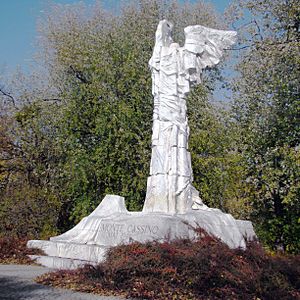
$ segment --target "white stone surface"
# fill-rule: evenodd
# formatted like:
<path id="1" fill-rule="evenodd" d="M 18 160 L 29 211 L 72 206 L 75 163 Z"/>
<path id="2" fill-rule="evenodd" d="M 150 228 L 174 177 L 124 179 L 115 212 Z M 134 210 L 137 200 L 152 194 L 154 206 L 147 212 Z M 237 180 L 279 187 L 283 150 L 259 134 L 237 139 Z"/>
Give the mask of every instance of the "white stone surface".
<path id="1" fill-rule="evenodd" d="M 37 263 L 43 266 L 54 269 L 70 269 L 70 270 L 79 268 L 87 264 L 92 265 L 96 265 L 94 264 L 96 263 L 87 261 L 72 259 L 56 257 L 47 256 L 29 255 L 30 258 Z"/>
<path id="2" fill-rule="evenodd" d="M 91 213 L 89 220 L 85 217 L 73 228 L 65 233 L 59 236 L 50 238 L 51 241 L 68 241 L 73 240 L 71 241 L 82 243 L 86 241 L 87 239 L 85 232 L 88 228 L 93 228 L 93 224 L 96 223 L 97 217 L 104 217 L 102 218 L 108 217 L 114 214 L 123 213 L 128 213 L 125 204 L 125 198 L 117 195 L 106 195 L 105 197 L 95 210 Z M 79 234 L 80 231 L 80 236 Z"/>
<path id="3" fill-rule="evenodd" d="M 125 204 L 125 198 L 117 195 L 106 195 L 105 197 L 98 206 L 92 213 L 90 216 L 107 216 L 111 215 L 115 213 L 126 213 L 128 212 Z"/>
<path id="4" fill-rule="evenodd" d="M 154 98 L 152 152 L 150 171 L 150 176 L 147 182 L 147 193 L 143 211 L 150 212 L 184 213 L 190 210 L 204 207 L 198 193 L 192 185 L 193 177 L 192 173 L 191 158 L 188 148 L 189 127 L 186 112 L 186 98 L 193 85 L 201 83 L 201 73 L 207 67 L 212 67 L 220 62 L 224 50 L 235 42 L 236 32 L 213 29 L 198 25 L 189 26 L 184 29 L 185 37 L 185 46 L 180 48 L 178 43 L 174 43 L 171 35 L 173 26 L 170 22 L 164 20 L 159 22 L 156 33 L 156 39 L 152 57 L 149 62 L 152 75 L 152 93 Z"/>
<path id="5" fill-rule="evenodd" d="M 90 245 L 77 243 L 65 242 L 60 242 L 37 240 L 30 240 L 27 245 L 27 247 L 32 248 L 36 248 L 40 249 L 48 256 L 55 257 L 59 257 L 73 259 L 81 260 L 90 261 L 98 263 L 102 261 L 109 247 L 94 245 Z"/>
<path id="6" fill-rule="evenodd" d="M 152 213 L 136 212 L 115 214 L 108 217 L 95 217 L 91 215 L 85 218 L 83 226 L 77 227 L 75 235 L 71 239 L 67 233 L 51 239 L 52 242 L 63 243 L 71 243 L 74 245 L 82 243 L 88 245 L 95 245 L 105 247 L 127 244 L 133 241 L 143 242 L 156 240 L 157 241 L 163 241 L 167 239 L 184 238 L 192 238 L 196 237 L 196 233 L 192 230 L 190 226 L 196 227 L 199 226 L 211 234 L 218 237 L 230 247 L 235 248 L 240 247 L 245 248 L 245 242 L 244 235 L 246 232 L 250 239 L 255 235 L 252 226 L 246 221 L 241 221 L 237 222 L 230 214 L 226 214 L 217 209 L 202 209 L 188 212 L 184 214 Z M 70 257 L 70 253 L 68 257 L 79 258 L 78 254 Z M 68 251 L 73 251 L 71 246 Z M 85 257 L 83 253 L 81 257 Z"/>
<path id="7" fill-rule="evenodd" d="M 95 264 L 104 260 L 109 247 L 116 246 L 122 244 L 128 244 L 134 241 L 142 242 L 153 241 L 157 241 L 161 242 L 178 238 L 196 238 L 197 234 L 192 228 L 200 227 L 204 229 L 209 233 L 219 238 L 231 248 L 245 248 L 245 236 L 249 239 L 254 239 L 255 235 L 251 222 L 246 221 L 236 220 L 229 214 L 226 214 L 217 209 L 209 209 L 205 207 L 203 209 L 193 210 L 183 214 L 132 212 L 117 212 L 107 216 L 103 215 L 101 208 L 105 211 L 104 205 L 96 208 L 97 214 L 95 211 L 83 219 L 79 224 L 69 231 L 48 241 L 43 241 L 33 240 L 28 242 L 28 247 L 42 249 L 47 256 L 39 256 L 35 257 L 36 261 L 43 265 L 53 268 L 75 268 L 88 262 Z M 120 207 L 124 207 L 124 198 L 120 197 Z M 117 197 L 110 197 L 110 199 L 117 199 Z"/>
<path id="8" fill-rule="evenodd" d="M 204 68 L 216 65 L 221 59 L 223 50 L 234 42 L 236 33 L 231 31 L 224 31 L 212 29 L 201 26 L 190 26 L 185 29 L 186 42 L 183 48 L 172 41 L 171 33 L 173 25 L 165 20 L 159 23 L 156 33 L 156 41 L 152 57 L 149 63 L 151 69 L 153 82 L 152 91 L 154 98 L 152 150 L 150 173 L 147 183 L 147 194 L 144 207 L 142 212 L 127 212 L 124 198 L 116 195 L 107 195 L 96 209 L 88 216 L 82 219 L 75 227 L 63 234 L 52 238 L 48 241 L 28 241 L 28 247 L 41 249 L 49 256 L 35 256 L 36 261 L 51 268 L 75 268 L 89 261 L 93 264 L 103 261 L 108 248 L 114 246 L 133 242 L 162 241 L 180 238 L 195 238 L 198 234 L 191 228 L 200 227 L 206 230 L 210 234 L 219 238 L 231 248 L 245 248 L 247 239 L 253 239 L 255 235 L 251 222 L 236 220 L 229 214 L 224 213 L 217 209 L 209 208 L 203 204 L 198 192 L 192 185 L 193 179 L 190 154 L 188 150 L 189 130 L 186 113 L 186 97 L 193 84 L 201 83 L 201 73 Z"/>

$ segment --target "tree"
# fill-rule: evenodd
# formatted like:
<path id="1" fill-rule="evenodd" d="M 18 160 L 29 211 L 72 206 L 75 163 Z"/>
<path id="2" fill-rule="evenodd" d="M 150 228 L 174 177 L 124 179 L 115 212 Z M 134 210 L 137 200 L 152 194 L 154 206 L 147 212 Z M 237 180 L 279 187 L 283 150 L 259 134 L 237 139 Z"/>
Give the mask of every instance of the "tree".
<path id="1" fill-rule="evenodd" d="M 82 4 L 67 6 L 55 5 L 51 7 L 40 22 L 40 38 L 39 65 L 43 66 L 42 72 L 47 78 L 45 86 L 40 84 L 38 89 L 32 87 L 15 91 L 18 96 L 18 109 L 13 115 L 18 143 L 28 160 L 27 165 L 30 176 L 28 183 L 33 189 L 37 188 L 54 203 L 58 203 L 56 216 L 52 221 L 61 230 L 65 230 L 94 209 L 108 192 L 125 196 L 127 207 L 132 210 L 140 209 L 144 202 L 150 158 L 150 148 L 152 108 L 151 82 L 148 61 L 152 54 L 155 30 L 160 19 L 167 18 L 176 22 L 174 39 L 183 42 L 183 27 L 193 24 L 201 24 L 213 27 L 222 28 L 212 7 L 204 3 L 180 5 L 175 2 L 155 1 L 138 1 L 123 8 L 117 16 L 105 11 L 97 3 L 89 9 Z M 190 100 L 195 105 L 203 101 L 203 91 Z M 194 169 L 200 168 L 194 160 Z"/>
<path id="2" fill-rule="evenodd" d="M 55 160 L 56 157 L 54 148 L 55 142 L 50 139 L 54 136 L 50 131 L 49 120 L 49 114 L 50 110 L 40 106 L 36 103 L 27 104 L 23 103 L 19 106 L 21 101 L 13 96 L 3 88 L 2 91 L 2 107 L 0 119 L 0 220 L 0 234 L 35 237 L 38 235 L 45 236 L 56 233 L 56 223 L 58 218 L 58 214 L 61 204 L 50 179 L 53 175 Z M 8 103 L 5 98 L 10 98 Z"/>
<path id="3" fill-rule="evenodd" d="M 252 201 L 254 209 L 253 216 L 257 222 L 257 229 L 262 239 L 266 241 L 272 248 L 279 248 L 292 252 L 299 252 L 300 246 L 300 224 L 299 220 L 300 210 L 300 188 L 299 181 L 300 169 L 299 158 L 300 130 L 299 126 L 300 122 L 299 71 L 300 51 L 300 9 L 297 1 L 289 1 L 277 0 L 275 1 L 244 1 L 239 4 L 240 8 L 249 10 L 253 20 L 245 27 L 246 31 L 244 36 L 247 44 L 237 68 L 239 75 L 235 80 L 233 87 L 235 94 L 234 110 L 235 118 L 243 131 L 243 155 L 247 164 L 248 182 L 253 190 Z"/>

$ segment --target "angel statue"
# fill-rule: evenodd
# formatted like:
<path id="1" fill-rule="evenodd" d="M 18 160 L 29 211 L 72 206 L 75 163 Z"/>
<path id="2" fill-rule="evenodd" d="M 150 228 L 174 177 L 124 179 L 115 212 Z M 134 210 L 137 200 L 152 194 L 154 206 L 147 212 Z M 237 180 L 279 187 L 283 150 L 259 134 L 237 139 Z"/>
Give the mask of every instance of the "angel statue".
<path id="1" fill-rule="evenodd" d="M 236 38 L 236 32 L 212 29 L 199 25 L 189 26 L 184 29 L 185 37 L 185 43 L 183 47 L 173 41 L 171 36 L 173 25 L 167 19 L 159 22 L 156 33 L 156 40 L 153 53 L 149 63 L 152 74 L 152 92 L 154 99 L 152 143 L 152 152 L 150 170 L 150 175 L 147 181 L 147 192 L 143 210 L 145 212 L 184 213 L 192 209 L 207 209 L 199 196 L 199 192 L 192 185 L 193 178 L 190 153 L 188 149 L 189 127 L 186 112 L 186 98 L 193 85 L 201 83 L 202 70 L 208 67 L 212 67 L 219 63 L 224 50 L 234 43 Z"/>

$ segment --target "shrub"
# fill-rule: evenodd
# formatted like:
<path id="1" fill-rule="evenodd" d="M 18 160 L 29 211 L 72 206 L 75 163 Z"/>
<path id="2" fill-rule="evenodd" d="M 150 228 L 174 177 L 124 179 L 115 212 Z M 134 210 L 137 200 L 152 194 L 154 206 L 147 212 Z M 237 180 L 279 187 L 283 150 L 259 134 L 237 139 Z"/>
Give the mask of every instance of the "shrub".
<path id="1" fill-rule="evenodd" d="M 76 289 L 102 293 L 107 292 L 124 294 L 128 297 L 142 299 L 251 299 L 273 299 L 278 297 L 282 299 L 299 299 L 300 277 L 300 256 L 269 256 L 257 242 L 252 242 L 248 244 L 247 250 L 237 249 L 231 249 L 219 240 L 202 232 L 202 238 L 194 241 L 187 240 L 167 241 L 163 243 L 151 242 L 145 244 L 135 243 L 128 245 L 124 245 L 113 248 L 109 251 L 105 262 L 96 266 L 87 266 L 74 271 L 61 271 L 43 276 L 37 280 L 41 283 L 61 286 L 76 282 Z"/>
<path id="2" fill-rule="evenodd" d="M 35 249 L 29 249 L 26 247 L 27 241 L 27 239 L 23 238 L 22 239 L 13 237 L 1 237 L 0 240 L 0 263 L 5 264 L 15 263 L 20 264 L 32 264 L 32 262 L 29 258 L 28 255 L 39 254 L 41 254 L 41 250 Z"/>
<path id="3" fill-rule="evenodd" d="M 55 226 L 57 222 L 60 203 L 55 197 L 49 193 L 44 192 L 41 188 L 28 185 L 26 182 L 18 183 L 18 186 L 13 186 L 8 188 L 5 195 L 0 194 L 0 236 L 13 236 L 17 238 L 47 238 L 50 236 L 57 234 L 57 230 Z"/>

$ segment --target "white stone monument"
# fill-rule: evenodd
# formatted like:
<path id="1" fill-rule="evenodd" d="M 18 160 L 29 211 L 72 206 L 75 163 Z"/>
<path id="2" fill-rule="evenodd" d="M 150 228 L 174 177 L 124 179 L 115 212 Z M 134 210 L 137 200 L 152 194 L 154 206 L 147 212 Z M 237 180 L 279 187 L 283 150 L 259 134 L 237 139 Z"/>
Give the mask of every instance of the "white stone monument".
<path id="1" fill-rule="evenodd" d="M 193 85 L 201 83 L 201 74 L 204 69 L 218 64 L 222 56 L 223 51 L 235 42 L 236 32 L 211 29 L 198 25 L 185 27 L 185 43 L 183 47 L 173 42 L 171 35 L 173 25 L 165 19 L 159 23 L 156 33 L 156 40 L 153 53 L 149 63 L 152 74 L 154 104 L 153 119 L 152 152 L 150 171 L 150 175 L 147 182 L 147 193 L 144 207 L 142 212 L 128 212 L 125 206 L 124 198 L 116 195 L 107 195 L 93 213 L 87 216 L 72 229 L 62 235 L 51 238 L 47 241 L 33 240 L 28 242 L 28 247 L 42 249 L 47 256 L 32 256 L 36 261 L 46 266 L 54 268 L 74 268 L 87 263 L 95 264 L 102 261 L 108 248 L 114 246 L 135 241 L 143 242 L 156 240 L 160 241 L 177 238 L 195 238 L 197 233 L 191 228 L 200 226 L 209 233 L 219 238 L 231 248 L 246 247 L 245 239 L 252 239 L 255 235 L 251 222 L 247 221 L 235 220 L 230 214 L 226 214 L 217 209 L 209 208 L 202 203 L 199 193 L 192 185 L 193 178 L 190 154 L 188 150 L 189 129 L 186 113 L 186 98 Z"/>
<path id="2" fill-rule="evenodd" d="M 152 92 L 154 99 L 152 146 L 152 154 L 150 170 L 150 176 L 147 183 L 147 194 L 143 210 L 145 212 L 185 213 L 192 208 L 203 208 L 203 204 L 199 197 L 199 193 L 192 185 L 193 179 L 190 154 L 188 150 L 189 127 L 186 112 L 186 98 L 192 86 L 201 83 L 201 73 L 207 67 L 212 67 L 220 62 L 223 51 L 235 42 L 236 32 L 211 29 L 198 25 L 184 28 L 185 36 L 185 44 L 182 48 L 172 40 L 171 34 L 173 26 L 170 22 L 164 20 L 159 23 L 156 33 L 156 40 L 153 53 L 149 63 L 152 74 Z"/>

